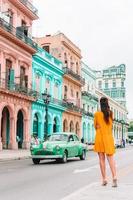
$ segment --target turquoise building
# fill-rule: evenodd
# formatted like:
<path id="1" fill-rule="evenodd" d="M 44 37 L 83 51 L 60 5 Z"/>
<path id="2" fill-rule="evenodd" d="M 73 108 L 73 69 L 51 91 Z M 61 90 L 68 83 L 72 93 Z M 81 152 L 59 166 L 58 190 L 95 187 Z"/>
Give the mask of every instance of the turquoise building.
<path id="1" fill-rule="evenodd" d="M 62 102 L 62 94 L 63 74 L 64 74 L 62 68 L 63 67 L 62 62 L 61 62 L 48 53 L 43 49 L 39 48 L 37 53 L 33 56 L 32 67 L 32 86 L 34 90 L 38 92 L 38 97 L 37 101 L 32 104 L 32 111 L 31 134 L 37 134 L 40 139 L 44 138 L 46 123 L 46 105 L 42 97 L 42 93 L 46 92 L 51 95 L 50 100 L 48 107 L 48 122 L 47 127 L 48 125 L 47 131 L 49 135 L 53 133 L 54 132 L 62 131 L 62 114 L 65 109 Z"/>
<path id="2" fill-rule="evenodd" d="M 98 106 L 98 98 L 95 93 L 95 91 L 96 79 L 95 74 L 86 64 L 82 62 L 82 76 L 85 80 L 85 84 L 83 88 L 82 89 L 82 137 L 83 137 L 85 142 L 90 143 L 94 143 L 95 134 L 94 125 L 94 114 L 97 110 Z"/>

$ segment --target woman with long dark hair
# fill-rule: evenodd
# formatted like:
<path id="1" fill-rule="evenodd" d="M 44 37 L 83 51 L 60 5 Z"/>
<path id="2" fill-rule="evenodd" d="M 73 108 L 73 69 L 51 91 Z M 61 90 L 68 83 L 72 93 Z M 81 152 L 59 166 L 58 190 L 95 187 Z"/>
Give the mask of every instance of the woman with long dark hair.
<path id="1" fill-rule="evenodd" d="M 100 103 L 101 111 L 95 113 L 94 118 L 94 124 L 96 131 L 95 143 L 94 147 L 94 151 L 98 153 L 99 158 L 99 162 L 102 176 L 102 185 L 105 186 L 107 185 L 106 171 L 105 158 L 105 154 L 106 156 L 112 173 L 112 177 L 113 181 L 112 187 L 117 187 L 117 182 L 116 169 L 115 162 L 113 156 L 113 155 L 115 152 L 114 140 L 112 132 L 113 124 L 113 114 L 109 106 L 108 100 L 105 96 L 100 99 Z"/>

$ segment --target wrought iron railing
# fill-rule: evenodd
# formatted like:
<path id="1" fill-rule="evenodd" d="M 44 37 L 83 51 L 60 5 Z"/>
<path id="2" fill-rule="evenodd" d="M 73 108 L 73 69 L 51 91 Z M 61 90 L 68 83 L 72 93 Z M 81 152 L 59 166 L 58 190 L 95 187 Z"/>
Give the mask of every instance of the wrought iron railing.
<path id="1" fill-rule="evenodd" d="M 35 42 L 30 38 L 24 34 L 24 32 L 19 29 L 14 27 L 9 23 L 4 20 L 5 19 L 0 18 L 0 27 L 4 29 L 6 31 L 10 33 L 17 38 L 27 44 L 33 48 L 37 50 L 38 48 L 38 46 L 36 42 Z"/>
<path id="2" fill-rule="evenodd" d="M 63 67 L 63 70 L 65 74 L 68 74 L 75 78 L 77 80 L 83 85 L 85 84 L 85 79 L 83 78 L 79 75 L 74 72 L 74 71 L 67 67 Z"/>
<path id="3" fill-rule="evenodd" d="M 0 89 L 4 89 L 5 91 L 7 90 L 14 93 L 17 93 L 32 97 L 36 99 L 38 98 L 39 94 L 37 91 L 30 89 L 21 85 L 17 83 L 11 83 L 8 81 L 4 79 L 0 79 Z"/>
<path id="4" fill-rule="evenodd" d="M 82 114 L 92 117 L 94 117 L 94 114 L 92 112 L 86 111 L 83 109 L 82 110 Z"/>
<path id="5" fill-rule="evenodd" d="M 81 108 L 76 105 L 75 105 L 71 102 L 69 102 L 65 100 L 63 100 L 64 104 L 65 105 L 67 109 L 77 112 L 81 113 Z"/>
<path id="6" fill-rule="evenodd" d="M 82 96 L 86 96 L 90 98 L 88 99 L 92 99 L 96 101 L 97 103 L 98 101 L 98 97 L 86 91 L 82 91 Z"/>
<path id="7" fill-rule="evenodd" d="M 65 107 L 66 105 L 65 101 L 64 101 L 51 97 L 50 100 L 50 102 L 58 105 L 63 106 Z"/>
<path id="8" fill-rule="evenodd" d="M 38 15 L 38 11 L 37 8 L 34 7 L 32 3 L 27 0 L 18 0 L 24 5 L 36 15 Z"/>

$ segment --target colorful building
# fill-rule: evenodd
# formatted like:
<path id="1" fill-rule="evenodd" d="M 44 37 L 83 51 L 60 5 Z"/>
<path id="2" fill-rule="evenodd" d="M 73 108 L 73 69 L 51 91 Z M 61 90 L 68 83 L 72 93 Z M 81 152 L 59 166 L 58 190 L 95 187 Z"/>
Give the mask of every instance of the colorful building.
<path id="1" fill-rule="evenodd" d="M 96 83 L 96 77 L 94 71 L 90 68 L 84 63 L 82 62 L 81 66 L 82 66 L 81 72 L 82 70 L 82 76 L 85 80 L 85 84 L 83 88 L 82 89 L 82 125 L 82 137 L 83 137 L 85 142 L 91 144 L 89 143 L 94 143 L 95 134 L 94 125 L 94 114 L 97 110 L 98 106 L 98 98 L 95 93 Z"/>
<path id="2" fill-rule="evenodd" d="M 114 100 L 114 99 L 107 95 L 102 91 L 98 89 L 96 89 L 96 93 L 100 101 L 100 98 L 104 96 L 108 98 L 109 99 L 110 109 L 112 110 L 113 114 L 114 121 L 113 126 L 113 132 L 115 140 L 115 142 L 120 144 L 122 139 L 125 139 L 125 141 L 128 137 L 127 133 L 128 131 L 128 121 L 127 116 L 128 112 L 126 108 L 118 103 L 118 102 Z"/>
<path id="3" fill-rule="evenodd" d="M 82 122 L 81 105 L 81 88 L 84 84 L 84 80 L 81 76 L 81 52 L 79 48 L 74 44 L 62 33 L 58 33 L 52 36 L 48 35 L 45 37 L 40 38 L 36 38 L 36 40 L 41 46 L 43 48 L 57 58 L 63 62 L 63 69 L 64 73 L 63 80 L 63 99 L 66 103 L 67 109 L 63 114 L 63 131 L 69 131 L 76 132 L 80 137 L 81 135 L 81 126 Z"/>
<path id="4" fill-rule="evenodd" d="M 114 66 L 106 68 L 105 69 L 100 71 L 96 71 L 97 81 L 97 88 L 98 88 L 104 92 L 106 94 L 115 100 L 121 105 L 126 107 L 126 89 L 125 85 L 126 75 L 126 66 L 123 64 L 122 64 L 118 66 Z"/>
<path id="5" fill-rule="evenodd" d="M 122 64 L 118 66 L 114 66 L 106 68 L 103 70 L 99 71 L 95 71 L 97 79 L 96 78 L 97 85 L 98 91 L 97 89 L 98 96 L 105 95 L 109 98 L 112 105 L 111 108 L 113 112 L 114 116 L 114 136 L 116 139 L 117 140 L 121 140 L 122 138 L 126 139 L 127 137 L 127 128 L 128 130 L 127 116 L 128 112 L 126 108 L 126 89 L 125 85 L 126 75 L 126 66 L 123 64 Z"/>
<path id="6" fill-rule="evenodd" d="M 31 134 L 37 134 L 42 140 L 44 137 L 44 133 L 46 133 L 46 105 L 42 97 L 42 93 L 43 93 L 47 92 L 51 97 L 50 96 L 50 101 L 48 107 L 48 131 L 47 129 L 48 135 L 49 135 L 53 133 L 54 132 L 62 131 L 62 114 L 65 109 L 65 108 L 62 101 L 62 99 L 63 77 L 64 73 L 62 68 L 63 66 L 62 62 L 61 62 L 45 51 L 44 49 L 38 48 L 38 52 L 33 56 L 32 73 L 32 82 L 33 90 L 34 90 L 38 92 L 38 99 L 37 101 L 32 103 L 32 117 L 31 130 Z"/>
<path id="7" fill-rule="evenodd" d="M 16 0 L 14 4 L 14 0 L 1 0 L 0 3 L 0 133 L 0 149 L 8 149 L 27 148 L 29 147 L 30 131 L 30 119 L 31 103 L 36 100 L 36 93 L 31 90 L 32 78 L 32 55 L 37 52 L 37 46 L 35 42 L 31 38 L 32 21 L 38 19 L 37 13 L 37 9 L 32 5 L 31 1 L 24 1 Z"/>

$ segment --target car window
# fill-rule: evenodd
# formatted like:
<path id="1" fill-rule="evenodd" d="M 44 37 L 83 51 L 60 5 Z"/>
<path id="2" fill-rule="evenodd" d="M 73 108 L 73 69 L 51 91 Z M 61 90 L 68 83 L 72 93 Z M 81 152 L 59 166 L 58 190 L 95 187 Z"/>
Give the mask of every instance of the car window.
<path id="1" fill-rule="evenodd" d="M 54 134 L 49 137 L 49 141 L 68 141 L 68 136 L 64 134 Z"/>
<path id="2" fill-rule="evenodd" d="M 74 141 L 73 135 L 70 135 L 68 141 Z"/>
<path id="3" fill-rule="evenodd" d="M 75 141 L 79 141 L 79 138 L 75 135 L 74 134 L 74 139 Z"/>

